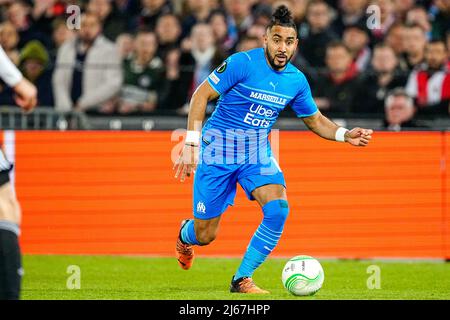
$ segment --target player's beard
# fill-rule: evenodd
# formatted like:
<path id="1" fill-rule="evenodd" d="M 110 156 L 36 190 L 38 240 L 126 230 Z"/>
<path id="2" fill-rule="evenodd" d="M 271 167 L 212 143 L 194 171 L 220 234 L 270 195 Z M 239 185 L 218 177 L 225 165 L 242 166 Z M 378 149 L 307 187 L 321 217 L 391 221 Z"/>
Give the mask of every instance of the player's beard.
<path id="1" fill-rule="evenodd" d="M 279 71 L 285 67 L 290 60 L 291 60 L 292 56 L 293 55 L 289 56 L 286 54 L 276 54 L 272 55 L 268 49 L 266 47 L 265 52 L 266 56 L 269 63 L 274 70 Z M 282 61 L 280 63 L 280 60 L 276 58 L 279 57 L 284 57 Z"/>

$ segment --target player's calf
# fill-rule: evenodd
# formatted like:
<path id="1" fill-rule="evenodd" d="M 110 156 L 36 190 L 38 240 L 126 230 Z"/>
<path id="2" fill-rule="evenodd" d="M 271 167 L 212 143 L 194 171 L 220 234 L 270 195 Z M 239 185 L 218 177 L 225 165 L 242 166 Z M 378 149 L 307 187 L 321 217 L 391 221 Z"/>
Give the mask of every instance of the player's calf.
<path id="1" fill-rule="evenodd" d="M 285 222 L 289 213 L 288 201 L 281 199 L 277 199 L 266 203 L 263 207 L 264 218 L 254 234 L 252 238 L 242 261 L 234 277 L 234 281 L 241 278 L 251 278 L 255 270 L 261 265 L 276 246 L 282 234 Z"/>

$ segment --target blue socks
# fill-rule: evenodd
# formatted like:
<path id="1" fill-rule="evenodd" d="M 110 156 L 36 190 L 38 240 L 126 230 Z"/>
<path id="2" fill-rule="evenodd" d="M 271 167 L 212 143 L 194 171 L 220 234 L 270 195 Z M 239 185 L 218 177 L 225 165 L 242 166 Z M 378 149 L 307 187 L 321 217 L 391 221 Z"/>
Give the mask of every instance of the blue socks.
<path id="1" fill-rule="evenodd" d="M 252 238 L 242 261 L 234 277 L 234 280 L 244 277 L 252 277 L 253 273 L 265 260 L 275 247 L 280 239 L 289 210 L 288 203 L 286 200 L 274 200 L 265 204 L 262 209 L 264 214 L 263 220 L 254 234 Z"/>
<path id="2" fill-rule="evenodd" d="M 200 244 L 197 239 L 196 236 L 194 228 L 194 220 L 190 220 L 186 223 L 185 223 L 181 231 L 181 239 L 184 243 L 194 245 L 200 245 Z"/>
<path id="3" fill-rule="evenodd" d="M 287 216 L 289 212 L 288 202 L 284 200 L 273 200 L 264 205 L 262 209 L 264 214 L 263 220 L 252 237 L 246 252 L 240 265 L 234 277 L 234 280 L 244 277 L 251 277 L 256 269 L 261 265 L 276 246 L 281 236 Z M 201 245 L 197 239 L 194 228 L 194 220 L 190 220 L 182 227 L 180 234 L 181 239 L 184 243 L 194 245 Z"/>

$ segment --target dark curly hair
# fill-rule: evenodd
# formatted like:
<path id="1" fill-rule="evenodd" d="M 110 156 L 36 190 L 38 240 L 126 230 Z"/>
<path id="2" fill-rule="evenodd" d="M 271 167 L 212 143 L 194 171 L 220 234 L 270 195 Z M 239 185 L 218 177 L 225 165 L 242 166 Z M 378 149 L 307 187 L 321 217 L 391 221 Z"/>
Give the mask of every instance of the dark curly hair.
<path id="1" fill-rule="evenodd" d="M 274 26 L 279 25 L 277 26 L 289 27 L 294 28 L 297 33 L 297 27 L 290 11 L 285 5 L 279 5 L 281 6 L 277 7 L 273 14 L 270 22 L 266 28 L 270 29 Z"/>

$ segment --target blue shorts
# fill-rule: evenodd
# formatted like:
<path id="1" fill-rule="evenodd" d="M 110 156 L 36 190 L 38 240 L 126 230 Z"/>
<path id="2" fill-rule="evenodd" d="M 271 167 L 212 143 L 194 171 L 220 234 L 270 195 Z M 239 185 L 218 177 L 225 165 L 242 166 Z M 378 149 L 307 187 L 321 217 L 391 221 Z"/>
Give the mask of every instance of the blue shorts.
<path id="1" fill-rule="evenodd" d="M 200 163 L 197 167 L 194 178 L 193 195 L 193 209 L 194 217 L 200 219 L 211 219 L 221 215 L 226 210 L 229 205 L 233 205 L 236 192 L 237 183 L 239 183 L 250 200 L 255 200 L 251 194 L 255 189 L 264 185 L 273 184 L 279 184 L 286 187 L 284 176 L 275 158 L 271 156 L 268 164 L 212 164 Z"/>

